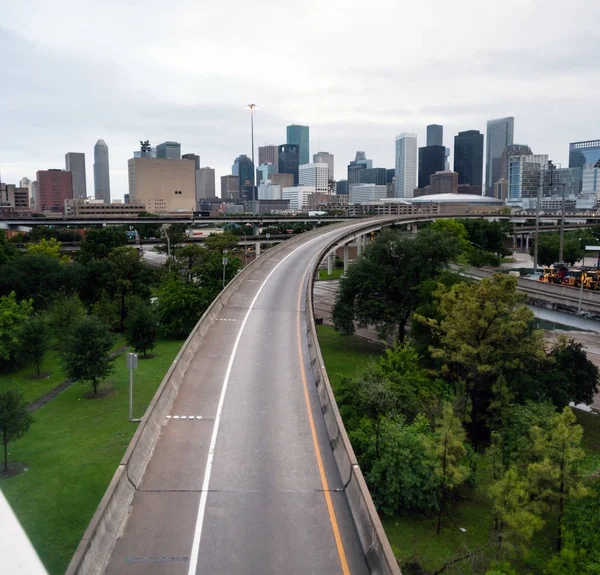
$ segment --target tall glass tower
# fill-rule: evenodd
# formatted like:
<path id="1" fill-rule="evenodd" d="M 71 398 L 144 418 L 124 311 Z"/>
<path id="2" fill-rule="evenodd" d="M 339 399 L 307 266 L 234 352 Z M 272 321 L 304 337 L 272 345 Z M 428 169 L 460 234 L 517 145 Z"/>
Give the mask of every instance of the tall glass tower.
<path id="1" fill-rule="evenodd" d="M 297 145 L 299 149 L 299 165 L 307 164 L 310 163 L 309 144 L 309 126 L 291 125 L 286 128 L 287 136 L 287 144 Z"/>
<path id="2" fill-rule="evenodd" d="M 396 137 L 395 148 L 395 169 L 396 179 L 395 196 L 398 198 L 410 198 L 414 197 L 414 192 L 417 182 L 417 135 L 413 133 L 402 133 Z"/>
<path id="3" fill-rule="evenodd" d="M 94 148 L 94 185 L 95 199 L 102 199 L 106 205 L 110 203 L 110 184 L 108 147 L 104 140 L 100 139 L 97 142 Z"/>
<path id="4" fill-rule="evenodd" d="M 493 196 L 493 185 L 501 178 L 502 164 L 502 154 L 506 146 L 513 144 L 514 134 L 514 117 L 508 117 L 504 118 L 487 121 L 486 172 L 486 187 L 485 194 L 489 196 Z"/>

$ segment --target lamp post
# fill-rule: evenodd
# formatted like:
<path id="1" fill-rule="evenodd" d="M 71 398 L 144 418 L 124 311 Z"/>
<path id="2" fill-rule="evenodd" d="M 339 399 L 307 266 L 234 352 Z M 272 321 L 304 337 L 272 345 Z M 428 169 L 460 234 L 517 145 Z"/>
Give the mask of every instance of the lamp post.
<path id="1" fill-rule="evenodd" d="M 228 261 L 228 257 L 227 259 L 226 255 L 228 252 L 228 250 L 223 250 L 223 259 L 222 257 L 223 270 L 222 285 L 223 289 L 225 288 L 225 284 L 226 268 Z"/>
<path id="2" fill-rule="evenodd" d="M 256 173 L 254 154 L 254 138 L 253 115 L 253 111 L 257 106 L 253 102 L 247 106 L 250 110 L 251 116 L 251 143 L 252 147 L 251 151 L 252 167 L 252 200 L 256 199 L 255 181 Z"/>

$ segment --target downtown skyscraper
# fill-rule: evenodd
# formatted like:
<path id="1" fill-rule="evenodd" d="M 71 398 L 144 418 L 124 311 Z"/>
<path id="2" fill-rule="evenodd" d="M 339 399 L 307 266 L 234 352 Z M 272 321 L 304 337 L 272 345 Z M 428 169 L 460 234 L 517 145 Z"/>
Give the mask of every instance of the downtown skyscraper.
<path id="1" fill-rule="evenodd" d="M 310 162 L 309 145 L 309 126 L 291 125 L 286 128 L 287 139 L 286 143 L 298 146 L 299 160 L 299 165 L 307 164 Z"/>
<path id="2" fill-rule="evenodd" d="M 73 198 L 86 198 L 87 196 L 86 174 L 85 163 L 85 153 L 70 152 L 65 155 L 65 164 L 66 170 L 72 172 Z"/>
<path id="3" fill-rule="evenodd" d="M 514 134 L 514 116 L 487 121 L 487 128 L 486 165 L 486 184 L 485 195 L 493 196 L 493 185 L 501 178 L 502 162 L 502 154 L 506 146 L 513 144 Z"/>
<path id="4" fill-rule="evenodd" d="M 482 186 L 483 164 L 484 136 L 477 130 L 460 131 L 454 138 L 454 172 L 458 173 L 458 185 Z"/>
<path id="5" fill-rule="evenodd" d="M 94 191 L 95 199 L 99 199 L 103 200 L 105 204 L 110 204 L 110 186 L 109 163 L 109 158 L 108 147 L 104 140 L 99 139 L 94 147 Z"/>
<path id="6" fill-rule="evenodd" d="M 417 135 L 414 133 L 402 133 L 396 137 L 395 148 L 395 168 L 396 172 L 395 197 L 400 198 L 413 198 L 417 180 Z"/>

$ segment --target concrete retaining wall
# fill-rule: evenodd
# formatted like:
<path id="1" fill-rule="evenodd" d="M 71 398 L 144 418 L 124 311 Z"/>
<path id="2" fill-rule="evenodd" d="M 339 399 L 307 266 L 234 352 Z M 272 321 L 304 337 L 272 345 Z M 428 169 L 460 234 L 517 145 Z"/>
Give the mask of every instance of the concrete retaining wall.
<path id="1" fill-rule="evenodd" d="M 337 240 L 321 252 L 317 258 L 310 274 L 306 296 L 306 309 L 308 346 L 311 365 L 317 387 L 322 410 L 337 466 L 344 485 L 349 506 L 369 568 L 374 575 L 401 575 L 401 570 L 396 560 L 372 500 L 341 418 L 330 382 L 326 371 L 317 336 L 312 303 L 312 286 L 320 262 L 337 242 Z"/>
<path id="2" fill-rule="evenodd" d="M 243 284 L 249 275 L 277 256 L 282 251 L 305 240 L 307 236 L 322 233 L 318 230 L 297 236 L 270 249 L 246 267 L 232 280 L 207 309 L 188 337 L 160 385 L 124 455 L 66 571 L 66 575 L 98 575 L 103 572 L 118 537 L 124 527 L 135 492 L 139 487 L 168 412 L 177 394 L 185 373 L 202 342 L 206 333 L 230 298 Z"/>

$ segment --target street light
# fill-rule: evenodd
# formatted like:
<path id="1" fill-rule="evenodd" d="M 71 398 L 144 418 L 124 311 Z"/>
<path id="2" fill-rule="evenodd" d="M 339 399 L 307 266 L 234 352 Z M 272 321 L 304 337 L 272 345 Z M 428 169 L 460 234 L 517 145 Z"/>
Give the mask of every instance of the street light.
<path id="1" fill-rule="evenodd" d="M 254 139 L 253 116 L 253 112 L 257 105 L 252 103 L 247 106 L 250 110 L 251 114 L 251 143 L 252 147 L 251 151 L 252 167 L 252 200 L 256 200 L 255 179 L 256 175 L 255 174 L 256 170 L 255 166 L 254 151 Z"/>
<path id="2" fill-rule="evenodd" d="M 222 284 L 223 290 L 225 287 L 226 267 L 228 263 L 228 257 L 227 259 L 226 255 L 228 252 L 228 250 L 223 250 L 223 259 L 222 257 L 223 271 Z"/>

